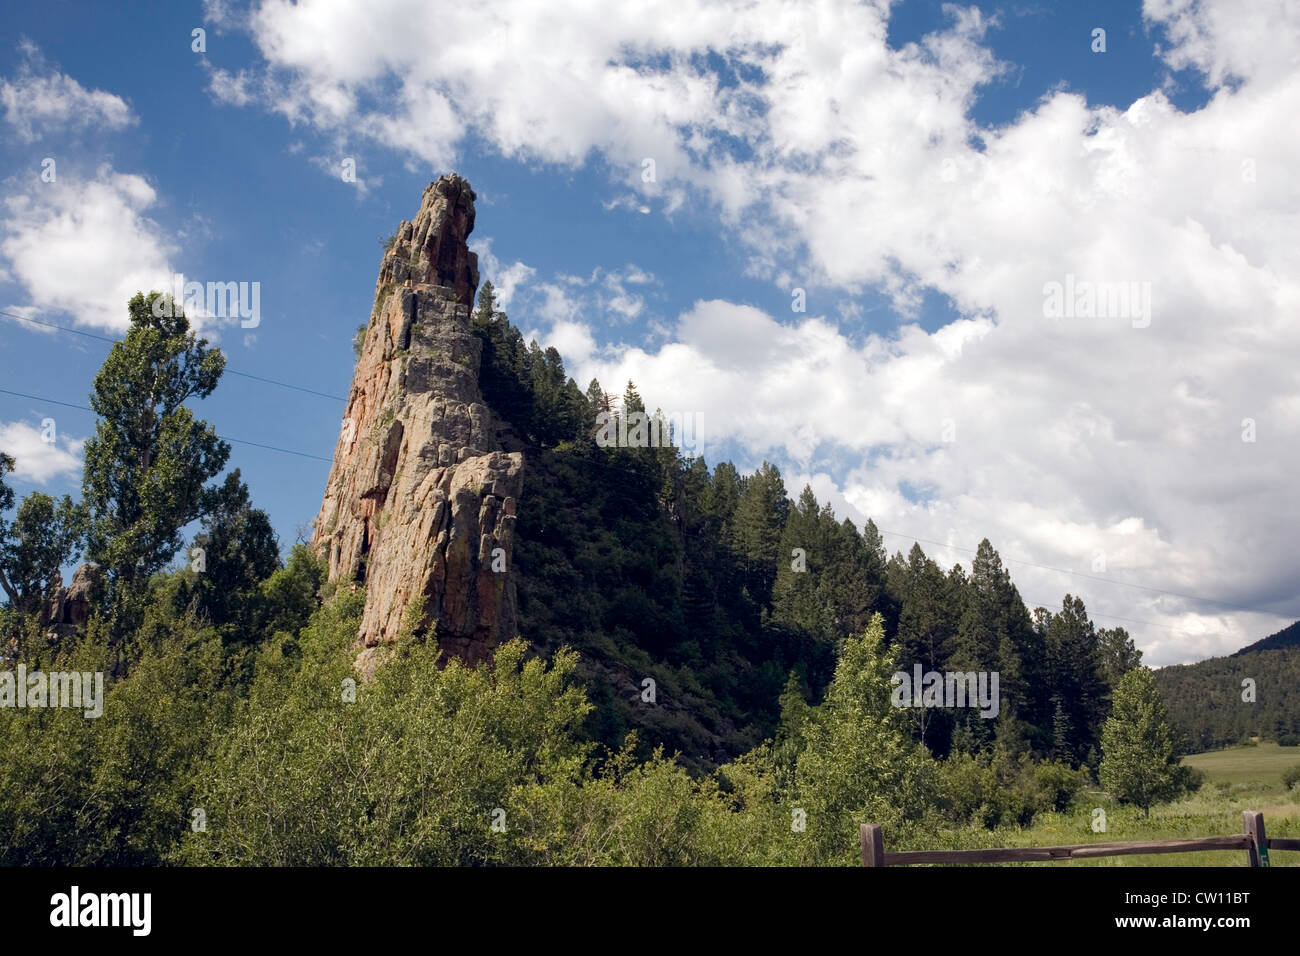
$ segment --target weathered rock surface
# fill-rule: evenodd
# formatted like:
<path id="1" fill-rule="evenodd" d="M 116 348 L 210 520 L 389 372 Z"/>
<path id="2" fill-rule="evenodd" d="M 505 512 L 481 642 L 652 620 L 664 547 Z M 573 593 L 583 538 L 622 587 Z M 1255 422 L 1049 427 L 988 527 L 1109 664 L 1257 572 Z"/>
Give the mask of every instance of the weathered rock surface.
<path id="1" fill-rule="evenodd" d="M 82 563 L 74 573 L 72 581 L 68 587 L 58 586 L 52 589 L 46 604 L 42 607 L 39 621 L 41 628 L 68 629 L 84 626 L 89 619 L 95 595 L 103 580 L 103 573 L 101 567 L 92 563 Z"/>
<path id="2" fill-rule="evenodd" d="M 515 585 L 512 568 L 516 500 L 522 487 L 523 454 L 504 452 L 496 439 L 497 423 L 479 391 L 480 341 L 470 332 L 470 311 L 478 281 L 477 262 L 465 243 L 474 225 L 474 194 L 467 181 L 453 174 L 429 185 L 414 221 L 401 223 L 381 265 L 374 306 L 360 355 L 313 542 L 328 559 L 330 580 L 365 582 L 367 594 L 359 641 L 368 649 L 393 640 L 404 624 L 409 606 L 422 596 L 425 608 L 414 629 L 421 634 L 434 622 L 442 651 L 473 661 L 482 659 L 498 641 L 515 636 Z"/>

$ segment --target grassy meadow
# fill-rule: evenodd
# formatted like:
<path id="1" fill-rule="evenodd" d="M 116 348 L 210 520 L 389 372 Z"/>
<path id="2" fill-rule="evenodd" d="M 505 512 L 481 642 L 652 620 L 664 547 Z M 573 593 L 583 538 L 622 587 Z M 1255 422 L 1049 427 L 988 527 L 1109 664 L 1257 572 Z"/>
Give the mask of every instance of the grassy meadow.
<path id="1" fill-rule="evenodd" d="M 1066 812 L 1038 814 L 1029 828 L 1004 826 L 991 830 L 973 828 L 895 836 L 885 833 L 885 850 L 1039 846 L 1122 841 L 1175 839 L 1240 833 L 1243 810 L 1262 811 L 1267 836 L 1300 838 L 1300 789 L 1284 790 L 1281 776 L 1284 770 L 1300 763 L 1300 747 L 1280 747 L 1276 744 L 1262 743 L 1185 757 L 1185 762 L 1205 772 L 1208 778 L 1198 792 L 1173 802 L 1152 807 L 1148 818 L 1137 808 L 1120 805 L 1101 792 L 1082 791 Z M 1246 866 L 1245 850 L 1113 857 L 1048 863 L 1008 864 L 1036 866 Z M 1270 856 L 1270 866 L 1300 866 L 1300 851 L 1274 851 Z M 1097 807 L 1105 811 L 1105 832 L 1093 832 L 1092 823 Z"/>

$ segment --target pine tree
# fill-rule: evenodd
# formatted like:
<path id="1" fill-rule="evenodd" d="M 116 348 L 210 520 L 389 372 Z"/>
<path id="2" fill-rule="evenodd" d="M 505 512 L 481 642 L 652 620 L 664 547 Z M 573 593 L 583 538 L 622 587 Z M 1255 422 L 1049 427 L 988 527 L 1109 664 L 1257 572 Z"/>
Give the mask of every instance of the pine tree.
<path id="1" fill-rule="evenodd" d="M 778 547 L 772 602 L 774 619 L 817 635 L 825 640 L 833 637 L 833 621 L 828 618 L 830 609 L 820 602 L 818 584 L 830 558 L 830 538 L 823 532 L 821 507 L 810 486 L 805 485 L 797 503 L 789 509 Z"/>
<path id="2" fill-rule="evenodd" d="M 498 315 L 497 302 L 493 284 L 485 279 L 479 290 L 477 310 L 474 315 L 474 326 L 483 329 L 490 329 L 495 323 Z"/>
<path id="3" fill-rule="evenodd" d="M 736 507 L 733 529 L 733 546 L 742 563 L 747 587 L 751 596 L 760 606 L 769 607 L 780 555 L 781 535 L 789 509 L 789 502 L 779 470 L 767 461 L 748 478 Z"/>
<path id="4" fill-rule="evenodd" d="M 835 640 L 841 640 L 864 631 L 874 613 L 888 611 L 885 595 L 884 558 L 871 547 L 848 518 L 837 524 L 833 524 L 833 515 L 828 508 L 822 511 L 829 555 L 825 567 L 818 576 L 817 601 L 830 610 Z M 896 620 L 896 615 L 884 614 L 886 633 L 890 634 L 890 619 Z"/>
<path id="5" fill-rule="evenodd" d="M 943 671 L 950 658 L 955 626 L 952 610 L 954 597 L 951 580 L 934 561 L 928 558 L 915 542 L 906 560 L 899 553 L 891 564 L 892 586 L 901 603 L 896 641 L 900 649 L 900 665 L 909 673 L 918 662 L 924 671 Z M 946 754 L 951 745 L 952 728 L 956 722 L 953 712 L 922 707 L 910 709 L 919 737 L 937 754 Z M 961 739 L 968 742 L 971 738 L 968 732 Z"/>
<path id="6" fill-rule="evenodd" d="M 251 626 L 260 600 L 259 585 L 280 567 L 278 542 L 269 518 L 263 510 L 252 508 L 248 486 L 242 482 L 239 468 L 227 475 L 224 482 L 206 493 L 201 531 L 193 541 L 203 558 L 203 570 L 195 575 L 193 590 L 200 608 L 214 625 L 244 625 L 233 629 L 235 639 L 247 641 L 253 637 Z"/>
<path id="7" fill-rule="evenodd" d="M 714 469 L 710 483 L 710 487 L 703 504 L 704 512 L 710 516 L 712 526 L 716 529 L 717 537 L 724 547 L 732 548 L 734 544 L 732 530 L 735 513 L 738 506 L 742 486 L 740 477 L 732 462 L 720 462 Z"/>
<path id="8" fill-rule="evenodd" d="M 639 412 L 646 412 L 646 407 L 644 402 L 636 388 L 634 382 L 629 379 L 623 399 L 623 407 L 626 413 Z"/>
<path id="9" fill-rule="evenodd" d="M 1060 698 L 1056 697 L 1054 701 L 1054 708 L 1052 724 L 1052 760 L 1076 764 L 1073 746 L 1073 735 L 1068 715 Z"/>
<path id="10" fill-rule="evenodd" d="M 1103 674 L 1107 685 L 1112 691 L 1124 675 L 1141 664 L 1142 653 L 1135 645 L 1132 639 L 1124 628 L 1118 627 L 1111 629 L 1100 629 L 1097 634 Z"/>
<path id="11" fill-rule="evenodd" d="M 1066 594 L 1060 613 L 1051 616 L 1046 640 L 1049 657 L 1052 687 L 1069 722 L 1069 749 L 1076 761 L 1083 759 L 1096 746 L 1106 707 L 1106 686 L 1102 671 L 1096 629 L 1088 617 L 1082 600 Z"/>

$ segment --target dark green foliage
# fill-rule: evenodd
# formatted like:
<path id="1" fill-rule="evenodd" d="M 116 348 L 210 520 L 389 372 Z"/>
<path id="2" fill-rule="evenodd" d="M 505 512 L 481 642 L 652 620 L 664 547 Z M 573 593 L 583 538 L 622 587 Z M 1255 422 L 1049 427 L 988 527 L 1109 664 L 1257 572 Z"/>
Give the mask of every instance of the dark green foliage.
<path id="1" fill-rule="evenodd" d="M 296 635 L 306 624 L 319 603 L 320 591 L 324 583 L 326 568 L 324 561 L 316 556 L 308 545 L 301 544 L 294 547 L 285 566 L 277 570 L 259 585 L 261 619 L 258 627 L 263 637 L 279 634 Z"/>
<path id="2" fill-rule="evenodd" d="M 1213 658 L 1189 665 L 1163 667 L 1155 672 L 1155 680 L 1169 709 L 1171 718 L 1187 748 L 1194 752 L 1248 742 L 1253 737 L 1278 741 L 1284 735 L 1300 734 L 1300 647 L 1283 647 L 1227 657 Z M 1247 699 L 1246 679 L 1254 682 L 1253 701 Z"/>
<path id="3" fill-rule="evenodd" d="M 215 730 L 226 722 L 230 697 L 222 678 L 221 643 L 194 618 L 173 618 L 168 632 L 157 646 L 142 647 L 127 677 L 108 683 L 102 717 L 88 720 L 80 709 L 52 708 L 25 710 L 0 708 L 0 859 L 11 865 L 141 865 L 162 863 L 190 821 L 193 773 Z M 44 663 L 45 670 L 107 671 L 111 656 L 106 629 L 96 626 L 80 641 Z"/>
<path id="4" fill-rule="evenodd" d="M 1112 692 L 1124 675 L 1141 664 L 1142 653 L 1135 646 L 1133 641 L 1124 628 L 1118 627 L 1111 629 L 1101 629 L 1097 632 L 1099 649 L 1102 659 L 1103 678 Z"/>
<path id="5" fill-rule="evenodd" d="M 936 754 L 989 751 L 995 744 L 1014 754 L 1054 755 L 1076 765 L 1093 760 L 1112 682 L 1137 662 L 1137 653 L 1123 629 L 1097 631 L 1079 600 L 1067 596 L 1060 613 L 1031 616 L 990 542 L 982 541 L 968 576 L 960 566 L 945 572 L 915 544 L 908 555 L 887 558 L 878 529 L 869 520 L 862 530 L 819 503 L 809 487 L 792 503 L 778 469 L 768 462 L 746 477 L 725 461 L 711 470 L 702 459 L 684 459 L 675 448 L 600 448 L 592 441 L 598 415 L 627 416 L 647 408 L 633 381 L 619 398 L 594 381 L 580 392 L 553 351 L 528 346 L 497 305 L 491 283 L 484 284 L 473 323 L 483 345 L 482 386 L 486 400 L 502 419 L 503 441 L 526 452 L 525 485 L 516 548 L 521 630 L 543 651 L 569 645 L 578 650 L 597 710 L 588 727 L 600 742 L 616 747 L 628 728 L 639 728 L 643 756 L 662 743 L 697 770 L 749 748 L 776 730 L 777 700 L 792 668 L 798 668 L 814 701 L 828 684 L 840 646 L 881 614 L 886 640 L 899 646 L 905 666 L 920 662 L 925 670 L 998 671 L 1003 708 L 996 722 L 965 711 L 922 708 L 906 711 L 914 732 Z M 653 706 L 640 698 L 645 678 L 656 681 L 659 697 Z"/>
<path id="6" fill-rule="evenodd" d="M 953 823 L 969 823 L 990 828 L 1003 824 L 1029 826 L 1038 812 L 1067 810 L 1076 795 L 1089 781 L 1088 773 L 1059 762 L 1033 763 L 1026 752 L 1016 757 L 1000 747 L 988 752 L 974 755 L 957 751 L 938 765 L 943 814 Z"/>
<path id="7" fill-rule="evenodd" d="M 202 527 L 189 554 L 192 574 L 189 592 L 197 602 L 199 611 L 231 640 L 245 642 L 252 640 L 258 620 L 262 614 L 260 584 L 280 567 L 278 541 L 265 512 L 252 508 L 247 486 L 241 481 L 239 469 L 227 474 L 224 484 L 207 490 L 204 495 Z"/>
<path id="8" fill-rule="evenodd" d="M 13 506 L 14 498 L 14 492 L 5 481 L 5 477 L 12 472 L 15 466 L 15 461 L 10 455 L 0 452 L 0 534 L 4 534 L 7 529 L 7 523 L 4 517 L 4 513 Z"/>
<path id="9" fill-rule="evenodd" d="M 789 669 L 799 663 L 827 679 L 833 648 L 818 649 L 811 637 L 789 629 L 761 626 L 758 611 L 742 586 L 743 573 L 729 549 L 700 532 L 712 519 L 698 511 L 683 490 L 679 521 L 661 507 L 662 476 L 655 461 L 633 449 L 600 449 L 587 440 L 533 452 L 525 473 L 524 497 L 531 505 L 520 512 L 514 562 L 519 578 L 519 627 L 540 650 L 551 650 L 567 644 L 581 653 L 580 674 L 591 683 L 598 710 L 591 730 L 601 742 L 616 746 L 627 728 L 638 727 L 646 747 L 661 743 L 681 753 L 689 765 L 701 768 L 756 745 L 774 726 L 778 696 Z M 656 702 L 641 699 L 644 679 L 656 681 Z M 693 470 L 679 468 L 677 478 Z"/>
<path id="10" fill-rule="evenodd" d="M 1265 650 L 1276 650 L 1291 647 L 1300 647 L 1300 620 L 1280 631 L 1253 643 L 1235 652 L 1232 656 L 1242 656 Z"/>
<path id="11" fill-rule="evenodd" d="M 1109 693 L 1102 670 L 1103 665 L 1096 628 L 1088 618 L 1082 600 L 1066 594 L 1059 614 L 1041 616 L 1038 623 L 1042 630 L 1046 649 L 1047 671 L 1055 699 L 1053 722 L 1053 748 L 1056 758 L 1069 761 L 1075 766 L 1086 763 L 1099 742 L 1100 726 L 1106 715 Z"/>

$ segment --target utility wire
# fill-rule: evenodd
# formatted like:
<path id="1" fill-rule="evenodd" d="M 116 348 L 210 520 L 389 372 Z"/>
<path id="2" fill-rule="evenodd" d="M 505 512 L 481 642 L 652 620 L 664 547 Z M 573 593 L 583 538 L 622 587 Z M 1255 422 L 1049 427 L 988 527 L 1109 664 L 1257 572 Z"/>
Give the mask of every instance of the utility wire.
<path id="1" fill-rule="evenodd" d="M 113 344 L 121 340 L 77 329 L 26 317 L 0 309 L 0 315 L 32 324 Z M 226 367 L 224 371 L 230 374 L 338 401 L 348 400 L 343 397 L 264 377 Z"/>
<path id="2" fill-rule="evenodd" d="M 333 459 L 271 445 L 219 435 L 218 438 L 224 441 L 240 444 L 247 445 L 297 456 L 332 463 Z M 88 406 L 64 402 L 7 389 L 0 388 L 0 393 L 21 397 L 35 401 L 88 411 L 93 413 L 93 409 Z"/>

